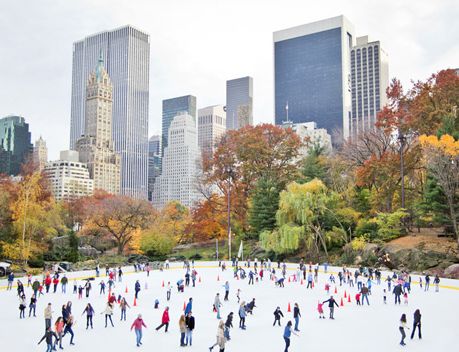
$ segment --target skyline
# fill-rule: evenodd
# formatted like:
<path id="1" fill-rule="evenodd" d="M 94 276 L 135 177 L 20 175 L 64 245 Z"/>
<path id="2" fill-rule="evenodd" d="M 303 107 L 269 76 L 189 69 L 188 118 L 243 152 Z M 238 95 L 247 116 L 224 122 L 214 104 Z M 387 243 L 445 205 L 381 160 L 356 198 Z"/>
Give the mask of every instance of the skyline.
<path id="1" fill-rule="evenodd" d="M 370 40 L 379 40 L 389 54 L 390 78 L 399 77 L 406 88 L 411 80 L 425 79 L 439 69 L 459 67 L 459 50 L 453 34 L 459 32 L 456 19 L 459 7 L 454 1 L 446 1 L 439 7 L 428 1 L 410 1 L 403 4 L 390 4 L 380 1 L 376 2 L 368 9 L 364 1 L 329 1 L 313 7 L 296 0 L 282 2 L 254 0 L 250 2 L 201 0 L 192 3 L 176 0 L 160 5 L 151 5 L 146 1 L 136 2 L 135 6 L 117 1 L 82 1 L 76 4 L 61 4 L 55 1 L 46 0 L 39 3 L 31 2 L 25 9 L 23 4 L 7 3 L 0 15 L 0 28 L 5 34 L 1 40 L 0 75 L 3 83 L 0 88 L 0 116 L 11 114 L 24 116 L 29 124 L 34 142 L 41 134 L 48 144 L 50 160 L 56 160 L 60 150 L 67 149 L 69 139 L 72 59 L 72 44 L 82 38 L 106 30 L 111 30 L 129 24 L 151 35 L 149 135 L 161 133 L 161 100 L 191 94 L 197 96 L 198 108 L 225 103 L 225 85 L 227 80 L 245 76 L 254 77 L 254 123 L 266 122 L 274 123 L 273 52 L 272 36 L 275 31 L 339 15 L 345 15 L 356 27 L 356 36 L 369 35 Z M 27 18 L 19 31 L 15 22 L 19 15 Z M 261 21 L 257 15 L 262 8 L 263 14 Z M 382 19 L 374 26 L 374 18 Z M 237 17 L 237 27 L 232 26 Z M 179 5 L 183 10 L 176 11 Z"/>

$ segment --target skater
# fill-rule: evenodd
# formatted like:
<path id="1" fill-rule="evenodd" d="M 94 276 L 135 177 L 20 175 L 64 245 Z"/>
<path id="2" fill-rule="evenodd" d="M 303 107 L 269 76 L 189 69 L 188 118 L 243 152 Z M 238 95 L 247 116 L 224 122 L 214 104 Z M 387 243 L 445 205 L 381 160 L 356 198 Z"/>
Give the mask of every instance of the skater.
<path id="1" fill-rule="evenodd" d="M 44 311 L 45 323 L 45 330 L 51 327 L 52 313 L 53 313 L 51 303 L 48 303 L 48 305 L 45 309 Z"/>
<path id="2" fill-rule="evenodd" d="M 413 329 L 411 335 L 411 339 L 413 339 L 415 334 L 416 328 L 418 329 L 418 335 L 419 339 L 422 339 L 421 330 L 421 314 L 419 309 L 416 309 L 415 313 L 414 311 Z"/>
<path id="3" fill-rule="evenodd" d="M 288 352 L 288 351 L 290 344 L 290 338 L 292 333 L 296 335 L 298 335 L 293 331 L 292 330 L 292 322 L 290 321 L 289 320 L 284 330 L 283 336 L 285 343 L 285 347 L 284 352 Z"/>
<path id="4" fill-rule="evenodd" d="M 165 327 L 165 332 L 169 331 L 168 330 L 169 322 L 170 321 L 169 314 L 169 307 L 166 307 L 163 313 L 161 323 L 156 329 L 156 331 L 160 330 L 164 325 Z"/>
<path id="5" fill-rule="evenodd" d="M 92 287 L 92 286 L 89 280 L 85 283 L 85 285 L 84 286 L 86 298 L 89 298 L 90 291 Z"/>
<path id="6" fill-rule="evenodd" d="M 403 295 L 404 299 L 404 304 L 407 305 L 408 305 L 408 292 L 405 291 Z"/>
<path id="7" fill-rule="evenodd" d="M 58 284 L 59 284 L 59 280 L 57 276 L 55 276 L 53 280 L 53 293 L 56 293 Z"/>
<path id="8" fill-rule="evenodd" d="M 86 329 L 88 329 L 90 325 L 92 330 L 93 328 L 93 316 L 95 313 L 95 312 L 91 304 L 89 302 L 82 313 L 83 316 L 86 312 L 87 322 L 87 324 Z"/>
<path id="9" fill-rule="evenodd" d="M 185 319 L 185 315 L 182 314 L 180 317 L 179 321 L 180 339 L 180 346 L 182 347 L 186 346 L 185 344 L 186 326 Z"/>
<path id="10" fill-rule="evenodd" d="M 386 289 L 383 289 L 383 300 L 384 304 L 387 304 L 387 302 Z"/>
<path id="11" fill-rule="evenodd" d="M 249 280 L 248 284 L 251 285 L 255 284 L 254 283 L 254 272 L 251 270 L 250 269 L 249 276 Z"/>
<path id="12" fill-rule="evenodd" d="M 322 304 L 319 300 L 317 308 L 319 314 L 319 318 L 321 319 L 325 319 L 323 307 L 323 302 Z"/>
<path id="13" fill-rule="evenodd" d="M 395 295 L 395 304 L 401 304 L 400 296 L 401 296 L 403 290 L 401 284 L 399 284 L 395 286 L 393 290 L 393 294 Z"/>
<path id="14" fill-rule="evenodd" d="M 189 301 L 186 306 L 185 309 L 184 313 L 186 317 L 192 310 L 192 305 L 193 299 L 191 298 L 189 298 Z"/>
<path id="15" fill-rule="evenodd" d="M 238 300 L 237 303 L 240 303 L 240 294 L 241 290 L 238 288 L 237 292 L 237 296 L 236 294 Z"/>
<path id="16" fill-rule="evenodd" d="M 214 300 L 214 308 L 217 313 L 217 319 L 221 319 L 220 312 L 220 308 L 222 305 L 220 299 L 219 293 L 217 293 Z"/>
<path id="17" fill-rule="evenodd" d="M 104 281 L 103 280 L 99 283 L 100 289 L 100 296 L 102 293 L 105 294 L 105 289 L 106 285 Z"/>
<path id="18" fill-rule="evenodd" d="M 112 326 L 113 327 L 114 327 L 113 320 L 112 321 L 113 309 L 113 303 L 107 302 L 107 304 L 104 312 L 100 313 L 103 314 L 105 314 L 105 328 L 107 328 L 107 325 L 109 319 Z"/>
<path id="19" fill-rule="evenodd" d="M 65 324 L 62 318 L 63 317 L 58 317 L 58 318 L 55 323 L 55 331 L 58 337 L 58 338 L 55 343 L 54 348 L 55 350 L 58 343 L 59 341 L 59 348 L 62 349 L 63 349 L 62 345 L 62 341 L 64 329 L 64 326 Z"/>
<path id="20" fill-rule="evenodd" d="M 71 336 L 70 343 L 70 345 L 74 345 L 73 341 L 74 337 L 74 333 L 72 329 L 72 327 L 74 323 L 74 319 L 72 314 L 70 314 L 67 319 L 65 323 L 66 323 L 64 330 L 64 335 L 63 333 L 62 339 L 68 332 Z"/>
<path id="21" fill-rule="evenodd" d="M 433 282 L 435 285 L 435 292 L 439 292 L 439 287 L 440 279 L 438 275 L 439 274 L 435 275 L 434 281 Z"/>
<path id="22" fill-rule="evenodd" d="M 361 300 L 360 302 L 361 294 L 359 291 L 355 296 L 355 298 L 357 305 L 361 305 Z"/>
<path id="23" fill-rule="evenodd" d="M 66 288 L 68 283 L 68 279 L 65 275 L 65 273 L 61 280 L 61 290 L 64 295 L 66 292 Z"/>
<path id="24" fill-rule="evenodd" d="M 228 301 L 229 291 L 230 285 L 229 287 L 229 282 L 227 281 L 226 280 L 225 285 L 222 286 L 225 288 L 225 292 L 224 301 Z"/>
<path id="25" fill-rule="evenodd" d="M 192 333 L 195 327 L 195 319 L 193 316 L 191 311 L 189 311 L 185 318 L 186 332 L 186 336 L 185 345 L 193 346 L 192 345 Z"/>
<path id="26" fill-rule="evenodd" d="M 404 341 L 404 340 L 406 336 L 405 329 L 409 329 L 407 326 L 406 314 L 402 314 L 400 321 L 399 328 L 399 330 L 401 334 L 401 340 L 400 345 L 404 346 L 406 345 Z"/>
<path id="27" fill-rule="evenodd" d="M 138 348 L 143 343 L 141 342 L 142 338 L 142 327 L 148 328 L 147 327 L 144 322 L 141 314 L 138 314 L 138 316 L 134 321 L 131 326 L 131 330 L 130 328 L 131 332 L 134 327 L 135 331 L 136 337 L 136 343 Z"/>
<path id="28" fill-rule="evenodd" d="M 123 272 L 121 267 L 119 267 L 118 270 L 118 282 L 122 282 L 122 280 Z"/>
<path id="29" fill-rule="evenodd" d="M 299 323 L 299 319 L 301 316 L 301 315 L 298 303 L 295 303 L 294 305 L 293 316 L 295 321 L 295 325 L 294 330 L 295 331 L 299 332 L 300 330 L 298 328 Z"/>
<path id="30" fill-rule="evenodd" d="M 135 299 L 138 299 L 138 295 L 141 289 L 141 286 L 138 280 L 136 280 L 135 287 Z"/>
<path id="31" fill-rule="evenodd" d="M 240 320 L 239 324 L 239 328 L 240 328 L 244 330 L 246 329 L 245 322 L 246 316 L 247 314 L 245 308 L 245 301 L 242 301 L 241 305 L 240 303 L 239 314 Z"/>
<path id="32" fill-rule="evenodd" d="M 29 316 L 30 318 L 32 311 L 33 313 L 33 317 L 36 317 L 36 305 L 37 301 L 35 293 L 33 294 L 32 294 L 29 305 Z"/>
<path id="33" fill-rule="evenodd" d="M 169 301 L 171 297 L 172 286 L 171 286 L 170 282 L 168 282 L 166 295 L 167 301 Z"/>
<path id="34" fill-rule="evenodd" d="M 277 307 L 273 314 L 274 314 L 275 319 L 273 325 L 274 326 L 275 326 L 277 321 L 279 327 L 280 325 L 281 327 L 280 319 L 281 317 L 285 317 L 284 316 L 280 308 L 281 307 Z"/>
<path id="35" fill-rule="evenodd" d="M 425 277 L 425 291 L 428 291 L 430 287 L 430 277 L 428 273 Z"/>
<path id="36" fill-rule="evenodd" d="M 364 285 L 366 284 L 363 284 L 361 289 L 362 301 L 362 307 L 364 304 L 366 299 L 367 305 L 370 305 L 369 302 L 368 296 L 369 292 L 369 288 Z"/>
<path id="37" fill-rule="evenodd" d="M 255 298 L 253 298 L 251 302 L 248 305 L 247 303 L 246 309 L 247 313 L 251 313 L 249 314 L 253 315 L 253 309 L 256 307 L 255 302 Z"/>
<path id="38" fill-rule="evenodd" d="M 20 297 L 20 302 L 19 306 L 20 314 L 20 319 L 25 318 L 25 311 L 27 306 L 26 305 L 26 297 L 23 293 Z"/>
<path id="39" fill-rule="evenodd" d="M 225 345 L 226 341 L 224 335 L 224 325 L 223 320 L 220 320 L 218 326 L 217 330 L 216 343 L 210 347 L 209 346 L 209 351 L 212 351 L 215 346 L 219 346 L 219 350 L 220 352 L 224 352 L 225 348 Z"/>
<path id="40" fill-rule="evenodd" d="M 121 316 L 120 321 L 124 320 L 125 322 L 126 320 L 126 312 L 127 308 L 131 308 L 127 302 L 124 297 L 120 300 L 119 308 L 120 306 L 121 312 Z"/>
<path id="41" fill-rule="evenodd" d="M 328 302 L 328 305 L 330 312 L 329 318 L 333 320 L 334 320 L 334 305 L 336 305 L 336 307 L 339 307 L 337 303 L 334 299 L 332 295 L 329 299 L 323 302 L 323 304 L 327 302 Z"/>
<path id="42" fill-rule="evenodd" d="M 225 324 L 225 328 L 224 335 L 228 342 L 229 341 L 231 340 L 230 335 L 230 328 L 234 327 L 233 326 L 232 324 L 233 316 L 233 312 L 230 312 L 227 317 Z"/>
<path id="43" fill-rule="evenodd" d="M 307 287 L 305 288 L 309 289 L 307 288 L 311 288 L 312 290 L 313 286 L 313 277 L 312 272 L 309 272 L 308 275 L 307 282 L 308 280 Z"/>
<path id="44" fill-rule="evenodd" d="M 12 290 L 12 286 L 14 281 L 14 273 L 11 272 L 8 276 L 7 283 L 7 290 Z"/>
<path id="45" fill-rule="evenodd" d="M 47 327 L 46 331 L 44 335 L 40 340 L 38 343 L 38 345 L 44 340 L 46 340 L 47 347 L 46 352 L 52 352 L 53 350 L 53 336 L 56 340 L 57 342 L 58 338 L 58 337 L 55 332 L 51 330 L 51 327 Z"/>

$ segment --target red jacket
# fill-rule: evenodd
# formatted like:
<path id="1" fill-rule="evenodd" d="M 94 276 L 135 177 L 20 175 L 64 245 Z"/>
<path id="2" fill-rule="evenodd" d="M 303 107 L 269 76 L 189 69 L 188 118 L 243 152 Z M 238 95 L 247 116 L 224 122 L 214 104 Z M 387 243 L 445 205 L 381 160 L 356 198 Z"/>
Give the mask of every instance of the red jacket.
<path id="1" fill-rule="evenodd" d="M 143 325 L 145 328 L 147 327 L 144 322 L 143 319 L 139 318 L 136 318 L 131 327 L 131 331 L 133 327 L 134 328 L 137 330 L 141 330 Z"/>
<path id="2" fill-rule="evenodd" d="M 53 280 L 53 284 L 57 285 L 59 283 L 59 279 L 55 278 Z"/>
<path id="3" fill-rule="evenodd" d="M 52 280 L 51 277 L 47 276 L 45 279 L 45 285 L 47 286 L 51 285 Z"/>
<path id="4" fill-rule="evenodd" d="M 170 319 L 169 317 L 168 310 L 166 310 L 163 312 L 162 319 L 162 323 L 164 324 L 169 323 Z"/>

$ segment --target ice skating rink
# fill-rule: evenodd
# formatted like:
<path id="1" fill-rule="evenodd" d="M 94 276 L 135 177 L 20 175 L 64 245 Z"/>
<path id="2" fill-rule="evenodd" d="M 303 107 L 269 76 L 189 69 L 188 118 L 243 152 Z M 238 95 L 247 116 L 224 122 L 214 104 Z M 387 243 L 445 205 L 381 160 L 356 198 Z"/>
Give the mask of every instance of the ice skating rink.
<path id="1" fill-rule="evenodd" d="M 219 291 L 223 305 L 221 312 L 224 321 L 229 312 L 234 312 L 233 329 L 225 351 L 243 352 L 247 351 L 282 352 L 284 348 L 282 334 L 286 322 L 293 319 L 293 313 L 287 312 L 289 302 L 292 309 L 295 302 L 299 304 L 301 315 L 299 336 L 292 336 L 290 351 L 360 351 L 387 352 L 403 350 L 416 351 L 459 351 L 458 333 L 459 321 L 459 280 L 441 279 L 440 292 L 436 293 L 433 284 L 427 293 L 417 285 L 418 276 L 412 275 L 413 283 L 408 305 L 394 305 L 394 297 L 391 292 L 387 292 L 387 305 L 383 304 L 383 289 L 388 287 L 384 281 L 379 285 L 374 284 L 369 306 L 356 306 L 354 298 L 358 287 L 350 288 L 345 283 L 341 288 L 336 276 L 338 294 L 334 294 L 335 286 L 331 285 L 331 292 L 339 303 L 346 293 L 351 295 L 351 303 L 344 299 L 344 306 L 335 309 L 335 321 L 318 319 L 317 302 L 329 299 L 323 287 L 330 277 L 321 269 L 318 282 L 313 289 L 306 289 L 306 283 L 285 281 L 285 288 L 276 287 L 265 270 L 263 280 L 249 286 L 247 280 L 234 280 L 230 262 L 223 273 L 217 263 L 197 262 L 195 267 L 199 278 L 195 287 L 185 287 L 185 293 L 177 293 L 176 282 L 186 275 L 182 263 L 172 263 L 170 269 L 163 271 L 151 271 L 148 279 L 146 272 L 134 273 L 133 267 L 125 267 L 123 281 L 117 282 L 113 292 L 126 298 L 131 307 L 127 312 L 127 321 L 120 322 L 120 310 L 117 304 L 113 318 L 115 327 L 104 328 L 104 310 L 108 295 L 99 295 L 99 280 L 107 281 L 105 270 L 101 268 L 101 277 L 92 282 L 93 288 L 89 298 L 78 299 L 77 295 L 72 293 L 74 277 L 82 284 L 82 278 L 96 276 L 94 271 L 68 273 L 69 281 L 66 294 L 61 294 L 60 283 L 56 294 L 48 293 L 38 299 L 36 318 L 28 318 L 28 307 L 25 319 L 19 319 L 19 302 L 16 289 L 6 291 L 6 280 L 0 281 L 0 351 L 46 351 L 46 343 L 36 346 L 44 332 L 45 326 L 43 310 L 50 301 L 53 306 L 53 324 L 61 314 L 62 305 L 71 300 L 73 304 L 75 346 L 69 346 L 70 336 L 64 338 L 63 346 L 65 351 L 171 351 L 190 350 L 204 352 L 215 342 L 218 322 L 212 308 L 215 295 Z M 196 320 L 192 347 L 180 347 L 179 318 L 183 311 L 183 304 L 193 297 L 193 314 Z M 413 314 L 416 309 L 421 310 L 423 340 L 409 340 L 411 329 L 407 331 L 406 347 L 400 347 L 399 319 L 402 313 L 406 313 L 410 329 L 413 321 Z M 253 315 L 249 314 L 246 320 L 247 330 L 240 330 L 236 292 L 241 288 L 241 299 L 247 302 L 255 298 L 257 303 Z M 143 346 L 136 347 L 134 332 L 129 328 L 139 312 L 149 328 L 143 330 Z M 81 315 L 88 301 L 95 308 L 94 329 L 86 330 L 86 317 Z M 166 305 L 170 307 L 170 323 L 169 332 L 155 331 Z M 273 312 L 279 305 L 285 316 L 281 321 L 283 327 L 272 327 L 274 319 Z M 133 306 L 134 296 L 134 284 L 138 279 L 142 287 L 136 307 Z M 224 292 L 223 284 L 228 280 L 230 284 L 229 302 L 223 302 Z M 166 288 L 169 280 L 173 287 L 171 300 L 166 302 Z M 25 292 L 28 306 L 32 290 L 26 287 Z M 160 300 L 159 309 L 154 309 L 155 298 Z M 336 273 L 338 269 L 329 267 L 327 271 Z M 289 269 L 297 268 L 297 264 L 288 264 Z M 324 306 L 325 316 L 328 317 L 328 307 Z M 288 270 L 288 275 L 293 275 L 294 270 Z M 382 273 L 383 281 L 388 273 Z M 26 285 L 27 279 L 21 281 Z"/>

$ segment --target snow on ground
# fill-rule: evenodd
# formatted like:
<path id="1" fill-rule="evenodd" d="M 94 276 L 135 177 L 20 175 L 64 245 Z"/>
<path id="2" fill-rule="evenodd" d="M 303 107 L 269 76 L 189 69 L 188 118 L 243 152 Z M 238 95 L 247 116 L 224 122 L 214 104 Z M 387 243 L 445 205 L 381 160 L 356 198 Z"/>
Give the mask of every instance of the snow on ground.
<path id="1" fill-rule="evenodd" d="M 313 290 L 307 290 L 305 285 L 286 281 L 285 288 L 277 288 L 268 277 L 252 286 L 248 286 L 248 280 L 234 280 L 231 268 L 222 273 L 215 263 L 196 263 L 196 269 L 202 281 L 194 288 L 185 288 L 185 293 L 177 293 L 175 282 L 186 274 L 179 262 L 164 272 L 152 271 L 149 278 L 143 273 L 132 273 L 132 267 L 123 269 L 126 273 L 122 283 L 116 283 L 115 293 L 124 295 L 132 307 L 135 280 L 139 280 L 143 286 L 136 306 L 127 311 L 127 322 L 120 322 L 120 310 L 116 306 L 114 318 L 115 327 L 104 328 L 104 316 L 100 314 L 105 308 L 106 295 L 100 296 L 98 284 L 102 277 L 93 281 L 93 288 L 89 299 L 84 298 L 80 300 L 72 292 L 73 280 L 71 280 L 66 294 L 51 293 L 39 299 L 36 318 L 19 319 L 19 302 L 15 291 L 5 291 L 6 280 L 0 281 L 0 343 L 2 351 L 46 351 L 46 343 L 36 346 L 44 331 L 43 310 L 49 301 L 54 307 L 53 323 L 60 314 L 62 305 L 71 299 L 73 303 L 73 313 L 77 322 L 74 328 L 76 346 L 69 346 L 69 336 L 64 337 L 64 348 L 68 351 L 176 351 L 183 350 L 206 351 L 214 343 L 218 322 L 212 308 L 215 295 L 219 291 L 223 303 L 222 316 L 224 320 L 230 311 L 234 312 L 234 327 L 231 331 L 231 341 L 226 344 L 226 351 L 256 351 L 271 352 L 283 351 L 284 345 L 282 335 L 285 324 L 290 318 L 293 322 L 293 314 L 287 312 L 288 303 L 298 303 L 302 314 L 299 327 L 301 331 L 299 336 L 292 336 L 290 351 L 363 351 L 386 352 L 403 350 L 418 351 L 458 351 L 457 330 L 459 323 L 459 281 L 442 279 L 440 292 L 436 293 L 433 287 L 426 293 L 415 283 L 407 305 L 394 306 L 392 294 L 388 294 L 388 305 L 383 305 L 382 290 L 388 285 L 374 286 L 369 306 L 356 306 L 354 302 L 356 288 L 338 287 L 338 302 L 344 294 L 344 290 L 351 294 L 352 303 L 345 301 L 344 306 L 335 310 L 335 321 L 319 319 L 316 309 L 318 300 L 328 299 L 323 287 L 329 275 L 320 274 L 318 283 Z M 192 347 L 179 347 L 180 336 L 178 322 L 184 302 L 193 296 L 193 311 L 196 321 Z M 410 340 L 408 330 L 407 347 L 399 346 L 400 336 L 398 325 L 401 314 L 406 312 L 410 328 L 414 312 L 417 308 L 421 309 L 423 340 Z M 240 330 L 236 294 L 238 288 L 242 289 L 241 298 L 246 301 L 256 298 L 256 306 L 253 316 L 249 315 L 246 320 L 247 330 Z M 135 334 L 128 329 L 138 313 L 142 313 L 148 328 L 144 330 L 143 345 L 139 349 L 135 343 Z M 93 330 L 86 330 L 86 318 L 81 316 L 87 301 L 92 304 L 96 312 Z M 171 321 L 168 333 L 154 330 L 159 325 L 164 306 L 169 304 Z M 278 305 L 286 316 L 281 321 L 282 327 L 273 327 L 273 312 Z M 166 303 L 166 288 L 161 287 L 163 279 L 166 287 L 169 280 L 174 287 L 171 302 Z M 227 279 L 230 283 L 230 302 L 223 302 L 224 290 L 223 285 Z M 94 276 L 94 272 L 74 272 L 67 276 L 80 278 Z M 160 302 L 160 310 L 152 309 L 156 297 Z M 26 287 L 27 305 L 31 295 L 31 289 Z M 328 308 L 324 307 L 327 318 Z M 413 281 L 417 281 L 417 276 L 413 276 Z M 126 285 L 129 291 L 125 295 Z"/>

